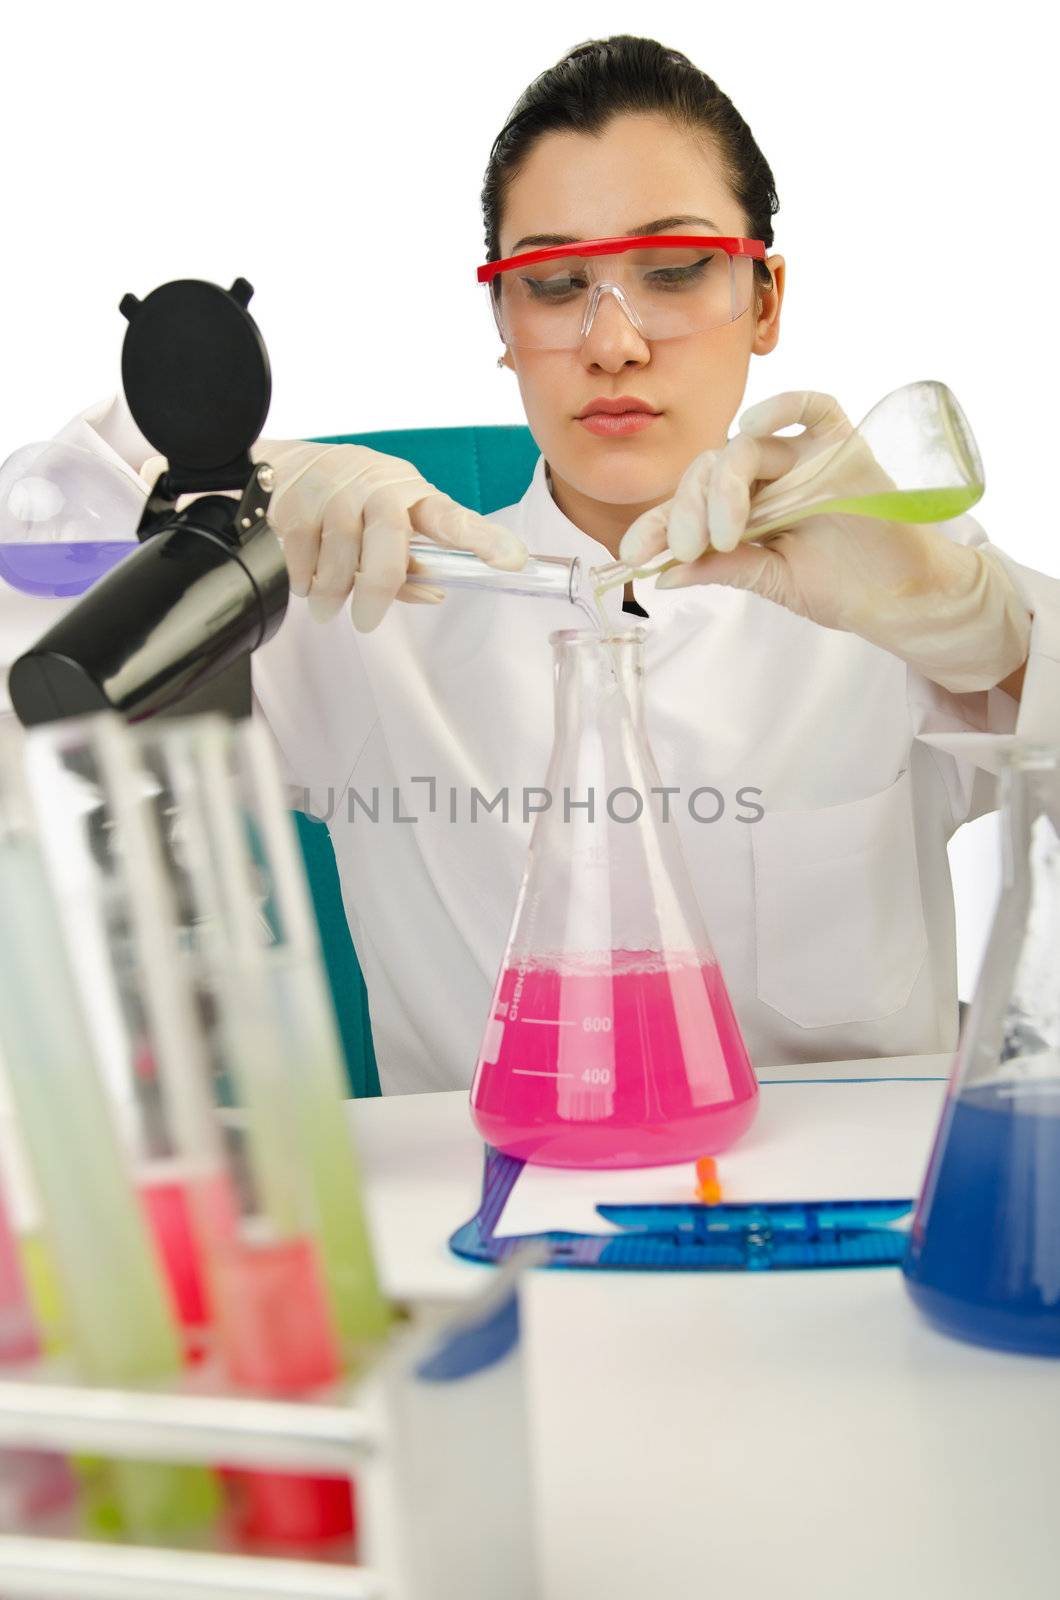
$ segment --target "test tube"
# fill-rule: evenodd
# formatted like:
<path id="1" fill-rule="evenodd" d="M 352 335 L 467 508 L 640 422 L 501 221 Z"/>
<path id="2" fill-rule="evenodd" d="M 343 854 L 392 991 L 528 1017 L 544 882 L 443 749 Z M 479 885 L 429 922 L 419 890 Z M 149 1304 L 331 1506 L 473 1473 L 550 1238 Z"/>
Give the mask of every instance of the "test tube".
<path id="1" fill-rule="evenodd" d="M 49 1252 L 55 1264 L 72 1359 L 81 1378 L 117 1388 L 168 1379 L 181 1369 L 180 1348 L 165 1285 L 156 1263 L 143 1217 L 129 1186 L 120 1145 L 96 1071 L 92 1039 L 43 853 L 41 831 L 25 776 L 23 743 L 14 729 L 0 728 L 0 943 L 0 1040 L 8 1082 L 39 1203 Z M 211 1520 L 220 1503 L 216 1479 L 203 1468 L 116 1460 L 110 1468 L 121 1526 L 134 1538 L 156 1540 L 196 1533 Z M 47 825 L 50 839 L 60 847 L 71 831 L 69 786 L 55 796 Z M 65 891 L 76 906 L 78 883 L 70 881 Z"/>
<path id="2" fill-rule="evenodd" d="M 580 559 L 530 554 L 522 568 L 516 571 L 497 569 L 471 552 L 450 548 L 426 540 L 411 540 L 408 553 L 416 561 L 406 574 L 406 582 L 448 588 L 470 588 L 530 597 L 561 599 L 577 605 L 582 586 Z"/>
<path id="3" fill-rule="evenodd" d="M 70 1504 L 76 1496 L 76 1483 L 64 1458 L 52 1452 L 20 1449 L 0 1449 L 0 1528 L 18 1531 L 28 1522 Z M 9 1168 L 6 1160 L 0 1173 L 0 1368 L 38 1360 L 43 1350 L 26 1283 L 16 1235 L 10 1221 L 4 1192 L 8 1188 Z"/>
<path id="4" fill-rule="evenodd" d="M 132 730 L 140 756 L 158 787 L 157 808 L 170 872 L 184 879 L 185 911 L 195 911 L 188 932 L 203 973 L 220 961 L 244 985 L 257 1030 L 254 1073 L 259 1078 L 267 1055 L 291 1115 L 282 1131 L 282 1141 L 298 1140 L 332 1310 L 348 1364 L 355 1364 L 362 1346 L 380 1338 L 390 1325 L 390 1310 L 377 1282 L 356 1159 L 345 1109 L 342 1047 L 324 973 L 316 923 L 281 780 L 267 732 L 252 721 L 235 729 L 225 719 L 199 716 Z M 205 845 L 201 858 L 194 861 L 188 843 L 191 832 Z"/>
<path id="5" fill-rule="evenodd" d="M 67 1370 L 78 1367 L 69 1311 L 63 1302 L 62 1280 L 48 1234 L 29 1159 L 17 1119 L 3 1059 L 0 1054 L 0 1207 L 6 1196 L 8 1221 L 17 1256 L 17 1268 L 23 1283 L 34 1328 L 34 1359 L 56 1360 Z M 108 1460 L 76 1453 L 68 1462 L 72 1470 L 70 1500 L 76 1490 L 82 1523 L 89 1530 L 115 1533 L 125 1525 L 118 1483 Z"/>
<path id="6" fill-rule="evenodd" d="M 341 1377 L 342 1359 L 314 1236 L 311 1190 L 295 1135 L 288 1073 L 279 1063 L 260 989 L 225 938 L 219 883 L 200 811 L 188 806 L 172 816 L 165 845 L 156 818 L 172 799 L 142 763 L 135 740 L 119 719 L 103 714 L 62 731 L 40 730 L 29 737 L 39 759 L 41 786 L 54 793 L 65 771 L 90 779 L 97 802 L 81 832 L 80 868 L 91 877 L 97 948 L 104 953 L 94 981 L 110 994 L 122 1050 L 111 1052 L 110 1090 L 134 1166 L 134 1178 L 183 1313 L 202 1320 L 227 1380 L 235 1387 L 291 1397 L 316 1389 Z M 225 1474 L 237 1491 L 239 1530 L 248 1536 L 298 1541 L 334 1538 L 352 1532 L 352 1497 L 347 1479 L 242 1470 Z M 225 1107 L 218 1113 L 211 1079 L 223 1080 Z"/>
<path id="7" fill-rule="evenodd" d="M 679 563 L 666 549 L 639 566 L 622 561 L 614 561 L 589 568 L 588 581 L 597 606 L 603 594 L 632 580 L 658 576 Z"/>

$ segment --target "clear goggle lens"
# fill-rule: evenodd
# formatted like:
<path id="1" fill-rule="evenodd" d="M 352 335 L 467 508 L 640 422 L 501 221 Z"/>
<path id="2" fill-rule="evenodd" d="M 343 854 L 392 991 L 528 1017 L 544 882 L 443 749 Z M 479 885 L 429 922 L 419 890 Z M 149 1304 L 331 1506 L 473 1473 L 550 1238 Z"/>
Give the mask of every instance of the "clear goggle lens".
<path id="1" fill-rule="evenodd" d="M 696 246 L 656 247 L 592 256 L 569 255 L 507 268 L 486 284 L 501 339 L 510 346 L 539 349 L 577 349 L 588 335 L 609 298 L 616 301 L 637 331 L 647 340 L 662 340 L 702 332 L 733 322 L 750 308 L 754 291 L 754 259 L 718 248 Z"/>

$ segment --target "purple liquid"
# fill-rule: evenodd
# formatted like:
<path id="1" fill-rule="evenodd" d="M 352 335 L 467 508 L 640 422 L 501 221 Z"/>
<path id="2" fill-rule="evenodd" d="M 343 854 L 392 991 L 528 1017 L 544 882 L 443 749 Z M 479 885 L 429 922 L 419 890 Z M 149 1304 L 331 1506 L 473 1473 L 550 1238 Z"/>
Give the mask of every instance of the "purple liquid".
<path id="1" fill-rule="evenodd" d="M 925 1191 L 931 1202 L 922 1220 L 918 1212 L 903 1270 L 908 1291 L 921 1311 L 942 1331 L 965 1339 L 1015 1351 L 1060 1356 L 1060 1082 L 1052 1092 L 1029 1085 L 1021 1096 L 1005 1095 L 997 1085 L 966 1091 L 946 1105 Z"/>
<path id="2" fill-rule="evenodd" d="M 81 595 L 137 547 L 137 541 L 52 541 L 0 543 L 0 577 L 17 590 L 32 595 L 55 598 Z"/>
<path id="3" fill-rule="evenodd" d="M 747 1130 L 757 1110 L 758 1087 L 719 967 L 694 956 L 671 958 L 649 953 L 619 952 L 598 969 L 563 973 L 554 965 L 533 963 L 503 971 L 472 1090 L 472 1117 L 484 1139 L 499 1150 L 544 1165 L 601 1168 L 635 1167 L 686 1161 L 727 1149 Z"/>

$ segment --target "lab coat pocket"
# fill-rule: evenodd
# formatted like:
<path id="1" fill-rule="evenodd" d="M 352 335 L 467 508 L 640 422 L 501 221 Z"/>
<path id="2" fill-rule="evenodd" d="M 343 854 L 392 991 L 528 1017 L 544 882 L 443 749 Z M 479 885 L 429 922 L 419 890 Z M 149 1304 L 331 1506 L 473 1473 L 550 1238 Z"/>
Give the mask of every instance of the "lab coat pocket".
<path id="1" fill-rule="evenodd" d="M 909 770 L 905 769 L 888 788 L 856 801 L 805 811 L 769 811 L 751 826 L 754 865 L 758 998 L 799 1026 L 809 1028 L 872 1021 L 904 1008 L 927 954 L 927 936 L 920 893 Z"/>

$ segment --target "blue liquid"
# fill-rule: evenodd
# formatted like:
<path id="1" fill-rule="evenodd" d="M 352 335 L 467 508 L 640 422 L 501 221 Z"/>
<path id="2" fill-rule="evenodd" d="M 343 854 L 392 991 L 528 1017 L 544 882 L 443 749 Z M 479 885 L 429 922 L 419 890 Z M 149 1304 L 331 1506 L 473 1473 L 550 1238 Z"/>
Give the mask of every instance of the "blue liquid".
<path id="1" fill-rule="evenodd" d="M 918 1308 L 942 1331 L 972 1341 L 1015 1351 L 1060 1356 L 1060 1084 L 1032 1086 L 1022 1096 L 1000 1095 L 998 1085 L 966 1091 L 947 1105 L 928 1172 L 935 1189 L 923 1217 L 918 1214 L 903 1267 L 907 1288 Z"/>
<path id="2" fill-rule="evenodd" d="M 38 543 L 28 542 L 0 543 L 0 575 L 8 584 L 24 593 L 48 598 L 82 595 L 100 578 L 137 547 L 136 541 L 42 541 Z"/>

